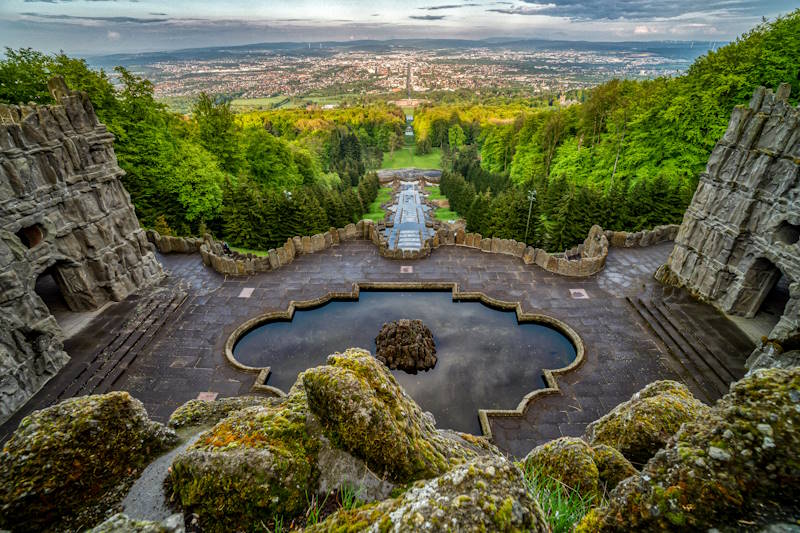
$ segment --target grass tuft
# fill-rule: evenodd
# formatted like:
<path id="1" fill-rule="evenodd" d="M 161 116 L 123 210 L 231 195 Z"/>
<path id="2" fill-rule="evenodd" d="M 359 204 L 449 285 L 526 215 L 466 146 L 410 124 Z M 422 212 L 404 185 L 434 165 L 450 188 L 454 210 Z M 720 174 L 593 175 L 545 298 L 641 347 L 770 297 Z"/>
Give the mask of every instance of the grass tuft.
<path id="1" fill-rule="evenodd" d="M 554 533 L 567 533 L 573 530 L 575 526 L 589 511 L 593 506 L 603 504 L 592 496 L 581 495 L 578 491 L 553 478 L 536 471 L 532 466 L 525 467 L 520 465 L 523 469 L 524 480 L 529 492 L 539 503 L 551 528 Z"/>

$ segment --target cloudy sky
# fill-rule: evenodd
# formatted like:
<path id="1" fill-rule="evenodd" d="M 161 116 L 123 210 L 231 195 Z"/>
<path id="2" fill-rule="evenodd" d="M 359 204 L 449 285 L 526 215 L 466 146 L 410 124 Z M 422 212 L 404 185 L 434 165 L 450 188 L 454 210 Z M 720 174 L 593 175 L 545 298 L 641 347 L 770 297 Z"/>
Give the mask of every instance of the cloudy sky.
<path id="1" fill-rule="evenodd" d="M 755 25 L 764 17 L 771 18 L 800 7 L 800 0 L 476 0 L 466 2 L 419 0 L 231 0 L 0 0 L 0 46 L 31 47 L 47 51 L 63 50 L 70 53 L 85 54 L 162 50 L 273 41 L 308 41 L 426 37 L 481 38 L 492 37 L 515 37 L 619 41 L 624 40 L 694 40 L 727 41 Z"/>

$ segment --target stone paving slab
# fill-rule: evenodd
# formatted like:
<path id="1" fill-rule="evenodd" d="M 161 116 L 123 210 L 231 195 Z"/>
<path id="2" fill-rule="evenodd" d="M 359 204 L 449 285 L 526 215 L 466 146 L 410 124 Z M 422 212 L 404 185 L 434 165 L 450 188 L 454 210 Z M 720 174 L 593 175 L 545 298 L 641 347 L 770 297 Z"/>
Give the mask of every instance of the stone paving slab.
<path id="1" fill-rule="evenodd" d="M 149 346 L 149 352 L 141 354 L 114 385 L 115 389 L 126 390 L 143 402 L 154 419 L 165 422 L 174 408 L 204 392 L 216 392 L 221 397 L 248 394 L 256 376 L 236 371 L 224 360 L 224 345 L 229 335 L 244 321 L 270 311 L 284 311 L 292 300 L 318 299 L 331 291 L 351 291 L 354 282 L 377 281 L 430 281 L 457 282 L 461 291 L 480 291 L 497 300 L 520 302 L 524 311 L 545 314 L 566 322 L 581 336 L 586 348 L 585 362 L 579 368 L 557 379 L 562 392 L 539 397 L 522 416 L 489 418 L 494 440 L 502 450 L 519 457 L 540 443 L 564 435 L 580 436 L 586 426 L 654 379 L 679 379 L 665 361 L 666 353 L 623 297 L 638 287 L 653 284 L 651 273 L 668 258 L 670 243 L 643 249 L 612 249 L 605 270 L 594 277 L 580 279 L 563 277 L 523 263 L 515 257 L 484 253 L 470 248 L 450 246 L 436 249 L 430 257 L 412 262 L 414 273 L 401 273 L 400 267 L 407 263 L 381 258 L 373 244 L 363 241 L 352 241 L 318 253 L 299 256 L 295 261 L 279 270 L 246 277 L 226 278 L 203 266 L 198 255 L 159 256 L 160 261 L 171 274 L 169 282 L 189 286 L 187 299 L 170 323 L 165 324 Z M 72 338 L 74 359 L 96 344 L 96 337 L 89 330 Z M 711 308 L 696 303 L 699 329 L 708 321 L 721 319 Z M 589 299 L 571 299 L 569 289 L 584 288 Z M 255 288 L 249 298 L 238 298 L 244 287 Z"/>

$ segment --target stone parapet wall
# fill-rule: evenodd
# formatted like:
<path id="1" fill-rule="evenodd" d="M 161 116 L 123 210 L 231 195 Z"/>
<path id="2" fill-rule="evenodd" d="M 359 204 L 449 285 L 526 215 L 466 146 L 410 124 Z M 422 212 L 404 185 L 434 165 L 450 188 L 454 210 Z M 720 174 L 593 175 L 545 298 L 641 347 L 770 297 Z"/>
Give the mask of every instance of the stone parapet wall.
<path id="1" fill-rule="evenodd" d="M 113 135 L 98 121 L 88 97 L 82 93 L 69 91 L 62 78 L 55 78 L 48 86 L 58 105 L 0 105 L 0 422 L 4 421 L 68 361 L 62 342 L 62 333 L 50 311 L 35 291 L 37 278 L 44 273 L 52 274 L 68 306 L 74 311 L 94 309 L 109 301 L 120 301 L 137 289 L 161 278 L 162 270 L 139 224 L 129 197 L 120 180 L 124 172 L 119 168 L 113 148 Z"/>
<path id="2" fill-rule="evenodd" d="M 180 237 L 161 235 L 155 230 L 146 230 L 147 238 L 156 248 L 161 254 L 172 253 L 180 253 L 189 254 L 199 252 L 201 245 L 205 242 L 203 238 L 187 237 Z"/>
<path id="3" fill-rule="evenodd" d="M 626 248 L 645 247 L 665 242 L 674 241 L 679 231 L 680 225 L 675 224 L 658 226 L 650 230 L 644 230 L 636 232 L 623 232 L 606 230 L 605 234 L 611 247 Z"/>
<path id="4" fill-rule="evenodd" d="M 713 151 L 675 240 L 675 246 L 666 265 L 658 269 L 657 278 L 663 282 L 686 287 L 699 298 L 728 313 L 750 317 L 759 312 L 761 305 L 781 275 L 788 279 L 790 299 L 779 322 L 769 334 L 770 339 L 800 343 L 800 108 L 789 105 L 790 86 L 784 83 L 775 93 L 762 87 L 756 90 L 749 105 L 734 109 L 726 132 Z"/>

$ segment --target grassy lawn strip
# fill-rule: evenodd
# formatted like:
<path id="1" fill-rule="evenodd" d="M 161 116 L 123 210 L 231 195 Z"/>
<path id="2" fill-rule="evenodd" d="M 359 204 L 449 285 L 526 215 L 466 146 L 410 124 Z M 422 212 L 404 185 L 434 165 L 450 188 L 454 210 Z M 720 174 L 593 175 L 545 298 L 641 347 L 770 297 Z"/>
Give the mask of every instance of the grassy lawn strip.
<path id="1" fill-rule="evenodd" d="M 406 147 L 394 152 L 394 154 L 387 152 L 383 155 L 382 169 L 392 169 L 413 167 L 431 169 L 441 169 L 441 149 L 435 148 L 429 154 L 421 155 L 415 155 L 413 147 Z"/>
<path id="2" fill-rule="evenodd" d="M 434 211 L 434 218 L 441 221 L 446 222 L 450 220 L 456 220 L 461 218 L 456 212 L 448 208 L 440 207 Z M 425 187 L 425 192 L 428 193 L 428 198 L 430 201 L 447 200 L 446 196 L 441 194 L 439 186 Z"/>
<path id="3" fill-rule="evenodd" d="M 262 256 L 260 257 L 268 256 L 268 251 L 256 250 L 238 247 L 233 246 L 229 246 L 231 250 L 243 254 L 252 254 L 256 256 Z"/>
<path id="4" fill-rule="evenodd" d="M 453 220 L 457 220 L 461 217 L 456 212 L 451 210 L 448 208 L 437 208 L 434 214 L 434 218 L 441 221 L 446 222 Z"/>
<path id="5" fill-rule="evenodd" d="M 368 207 L 367 213 L 363 214 L 361 219 L 367 219 L 375 221 L 383 220 L 385 216 L 385 211 L 379 206 L 391 200 L 391 188 L 387 187 L 383 187 L 379 189 L 375 202 L 374 200 Z"/>

